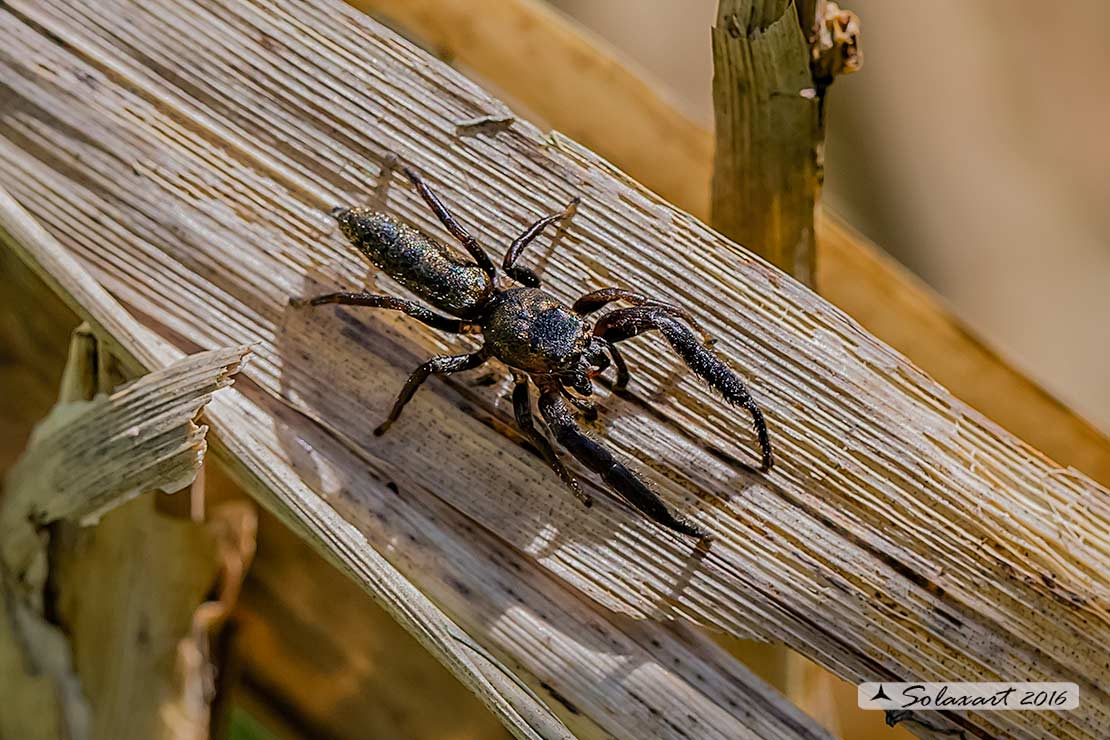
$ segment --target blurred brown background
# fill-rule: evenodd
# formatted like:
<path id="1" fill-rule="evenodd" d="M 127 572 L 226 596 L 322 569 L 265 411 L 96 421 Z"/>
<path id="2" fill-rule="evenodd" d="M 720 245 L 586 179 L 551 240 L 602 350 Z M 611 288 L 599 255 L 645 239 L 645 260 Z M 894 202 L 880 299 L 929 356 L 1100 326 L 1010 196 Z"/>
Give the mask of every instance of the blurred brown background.
<path id="1" fill-rule="evenodd" d="M 1110 85 L 1102 72 L 1110 65 L 1110 5 L 1100 0 L 1063 0 L 1057 3 L 941 0 L 929 3 L 847 0 L 842 4 L 862 18 L 865 64 L 861 73 L 839 79 L 831 89 L 824 201 L 937 289 L 960 316 L 1015 365 L 1104 430 L 1110 429 L 1110 174 Z M 552 0 L 552 4 L 609 42 L 703 127 L 712 126 L 710 29 L 715 17 L 716 0 Z"/>

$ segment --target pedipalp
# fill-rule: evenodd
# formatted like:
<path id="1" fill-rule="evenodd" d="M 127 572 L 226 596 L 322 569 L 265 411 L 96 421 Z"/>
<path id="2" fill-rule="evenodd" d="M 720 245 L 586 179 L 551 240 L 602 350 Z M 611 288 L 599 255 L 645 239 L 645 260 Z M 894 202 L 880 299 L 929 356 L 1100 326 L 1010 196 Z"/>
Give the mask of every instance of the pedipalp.
<path id="1" fill-rule="evenodd" d="M 584 316 L 594 312 L 614 301 L 624 301 L 636 306 L 654 308 L 668 313 L 686 322 L 700 334 L 705 345 L 712 346 L 717 341 L 703 329 L 690 312 L 683 308 L 672 304 L 652 299 L 638 292 L 621 288 L 611 287 L 597 290 L 582 296 L 573 304 L 572 310 Z"/>

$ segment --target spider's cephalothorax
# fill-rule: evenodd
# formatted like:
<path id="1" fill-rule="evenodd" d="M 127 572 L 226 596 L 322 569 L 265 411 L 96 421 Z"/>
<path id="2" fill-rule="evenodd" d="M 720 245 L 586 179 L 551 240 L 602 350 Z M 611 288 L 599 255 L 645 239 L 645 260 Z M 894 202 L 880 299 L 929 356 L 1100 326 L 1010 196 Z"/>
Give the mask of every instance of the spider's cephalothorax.
<path id="1" fill-rule="evenodd" d="M 411 168 L 402 170 L 447 229 L 465 248 L 473 262 L 392 216 L 361 208 L 337 208 L 332 211 L 346 237 L 372 262 L 426 302 L 452 316 L 438 314 L 413 301 L 388 296 L 343 292 L 290 301 L 295 305 L 345 304 L 399 310 L 435 328 L 456 333 L 481 333 L 485 343 L 476 353 L 432 358 L 416 369 L 407 381 L 388 416 L 375 433 L 384 433 L 427 377 L 475 368 L 493 356 L 511 368 L 516 383 L 513 394 L 514 411 L 521 430 L 578 498 L 587 506 L 593 502 L 559 459 L 547 438 L 536 427 L 531 407 L 529 380 L 539 388 L 539 411 L 558 443 L 642 513 L 669 529 L 707 541 L 711 537 L 704 529 L 673 513 L 643 481 L 579 428 L 567 403 L 593 420 L 597 410 L 588 398 L 592 393 L 592 379 L 613 365 L 616 372 L 613 390 L 623 393 L 630 375 L 616 344 L 649 330 L 658 330 L 691 369 L 723 395 L 726 401 L 750 411 L 761 449 L 761 469 L 769 470 L 774 460 L 763 414 L 739 378 L 707 348 L 712 342 L 686 310 L 625 289 L 607 288 L 586 294 L 569 307 L 543 291 L 536 273 L 514 264 L 524 248 L 548 226 L 570 215 L 579 202 L 575 198 L 563 212 L 538 220 L 510 245 L 501 268 L 518 286 L 498 287 L 496 269 L 488 256 Z M 588 315 L 617 300 L 631 303 L 632 307 L 613 310 L 592 324 Z"/>

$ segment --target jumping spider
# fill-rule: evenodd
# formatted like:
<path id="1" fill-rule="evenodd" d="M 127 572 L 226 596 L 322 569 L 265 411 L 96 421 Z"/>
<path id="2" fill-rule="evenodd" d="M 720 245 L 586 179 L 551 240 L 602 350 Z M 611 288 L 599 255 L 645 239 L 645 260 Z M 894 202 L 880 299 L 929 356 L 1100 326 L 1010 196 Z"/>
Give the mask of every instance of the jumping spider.
<path id="1" fill-rule="evenodd" d="M 540 389 L 539 410 L 558 443 L 648 518 L 674 531 L 706 541 L 712 536 L 700 527 L 677 515 L 633 472 L 577 427 L 567 402 L 590 419 L 596 418 L 596 407 L 587 397 L 592 394 L 592 380 L 613 364 L 616 374 L 613 390 L 623 392 L 629 381 L 629 371 L 616 343 L 653 329 L 658 330 L 688 366 L 729 402 L 749 410 L 760 443 L 762 471 L 773 466 L 772 450 L 762 412 L 740 379 L 706 348 L 713 343 L 687 310 L 618 287 L 588 292 L 569 308 L 540 288 L 540 278 L 530 269 L 514 265 L 522 252 L 545 228 L 571 215 L 579 202 L 575 197 L 563 212 L 537 220 L 510 245 L 501 268 L 519 287 L 501 287 L 489 256 L 413 170 L 403 166 L 402 170 L 441 222 L 469 253 L 472 262 L 393 216 L 363 208 L 335 208 L 332 212 L 343 233 L 370 261 L 428 303 L 454 317 L 440 315 L 415 302 L 391 296 L 341 292 L 290 301 L 294 306 L 340 304 L 398 310 L 436 329 L 461 334 L 482 334 L 485 344 L 475 353 L 433 358 L 417 368 L 404 385 L 385 422 L 374 431 L 380 436 L 397 420 L 403 408 L 429 375 L 453 373 L 476 368 L 493 356 L 511 369 L 515 382 L 513 402 L 517 425 L 568 487 L 586 507 L 593 503 L 558 457 L 548 440 L 535 426 L 531 408 L 529 379 Z M 613 310 L 591 325 L 586 316 L 614 301 L 625 301 L 634 307 Z M 686 324 L 701 333 L 701 343 Z"/>

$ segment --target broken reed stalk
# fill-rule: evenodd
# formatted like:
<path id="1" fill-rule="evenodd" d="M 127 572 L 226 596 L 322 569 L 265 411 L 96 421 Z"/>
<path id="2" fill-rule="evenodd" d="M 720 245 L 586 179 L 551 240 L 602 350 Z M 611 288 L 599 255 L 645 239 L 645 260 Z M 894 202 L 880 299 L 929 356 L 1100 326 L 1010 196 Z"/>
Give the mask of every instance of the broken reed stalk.
<path id="1" fill-rule="evenodd" d="M 28 739 L 65 737 L 80 740 L 121 737 L 183 738 L 184 719 L 192 726 L 207 725 L 207 704 L 194 702 L 194 711 L 170 719 L 163 712 L 182 695 L 173 658 L 188 623 L 215 579 L 215 553 L 202 527 L 158 516 L 151 496 L 131 502 L 138 494 L 153 490 L 176 491 L 194 480 L 205 452 L 205 428 L 193 422 L 215 391 L 230 384 L 246 348 L 202 352 L 105 394 L 97 388 L 107 388 L 105 354 L 91 335 L 80 329 L 74 335 L 58 403 L 35 430 L 27 450 L 7 474 L 0 509 L 0 576 L 5 606 L 0 624 L 0 690 L 12 704 L 0 717 L 0 736 Z M 91 519 L 99 520 L 97 527 L 82 527 Z"/>
<path id="2" fill-rule="evenodd" d="M 711 222 L 714 227 L 810 287 L 815 288 L 817 251 L 815 229 L 815 211 L 823 180 L 825 95 L 835 76 L 856 71 L 861 63 L 858 22 L 853 14 L 823 0 L 813 0 L 796 10 L 794 1 L 720 0 L 712 33 L 715 142 L 711 188 Z"/>
<path id="3" fill-rule="evenodd" d="M 1088 698 L 1078 712 L 929 718 L 987 732 L 1034 735 L 1050 729 L 1097 735 L 1105 729 L 1106 490 L 1061 469 L 986 421 L 812 293 L 644 190 L 575 143 L 516 121 L 472 132 L 459 122 L 510 115 L 502 105 L 391 33 L 330 2 L 305 2 L 291 9 L 259 4 L 102 4 L 94 14 L 76 3 L 10 3 L 0 20 L 13 49 L 0 62 L 0 175 L 59 238 L 164 339 L 185 346 L 258 340 L 249 401 L 237 393 L 212 402 L 213 437 L 255 494 L 365 584 L 374 546 L 485 645 L 549 695 L 568 701 L 559 711 L 575 734 L 680 737 L 686 721 L 727 735 L 793 736 L 818 733 L 702 637 L 612 615 L 685 617 L 740 634 L 783 640 L 849 678 L 933 677 L 1077 680 Z M 332 231 L 325 210 L 336 203 L 373 202 L 428 228 L 433 224 L 415 196 L 381 172 L 390 150 L 419 166 L 487 243 L 506 243 L 520 225 L 582 193 L 584 205 L 554 249 L 534 252 L 549 289 L 562 300 L 615 281 L 646 286 L 693 308 L 722 342 L 717 347 L 750 377 L 771 421 L 781 462 L 768 476 L 750 472 L 751 433 L 650 341 L 629 347 L 637 377 L 634 400 L 604 397 L 603 440 L 640 461 L 661 495 L 719 535 L 705 559 L 598 492 L 595 509 L 584 512 L 538 461 L 522 453 L 498 390 L 455 379 L 426 388 L 391 435 L 375 439 L 361 410 L 385 409 L 400 379 L 426 354 L 446 349 L 441 338 L 398 317 L 349 312 L 291 312 L 285 301 L 324 286 L 356 287 L 367 270 Z"/>
<path id="4" fill-rule="evenodd" d="M 598 38 L 587 35 L 544 3 L 533 0 L 349 0 L 356 7 L 384 18 L 445 58 L 476 72 L 540 125 L 565 132 L 674 205 L 705 221 L 709 220 L 709 186 L 713 164 L 714 134 L 696 125 L 670 105 Z M 1110 438 L 1006 362 L 950 311 L 928 286 L 824 207 L 817 215 L 817 280 L 823 297 L 861 323 L 865 329 L 900 352 L 962 400 L 1057 462 L 1072 466 L 1110 487 Z M 799 13 L 816 12 L 816 0 L 806 0 Z"/>
<path id="5" fill-rule="evenodd" d="M 809 48 L 790 0 L 768 3 L 749 0 L 720 0 L 715 27 L 712 31 L 714 65 L 713 90 L 716 141 L 711 190 L 711 224 L 732 239 L 748 247 L 803 283 L 813 287 L 815 275 L 814 211 L 819 192 L 820 166 L 817 155 L 823 139 L 821 102 L 811 76 Z"/>

